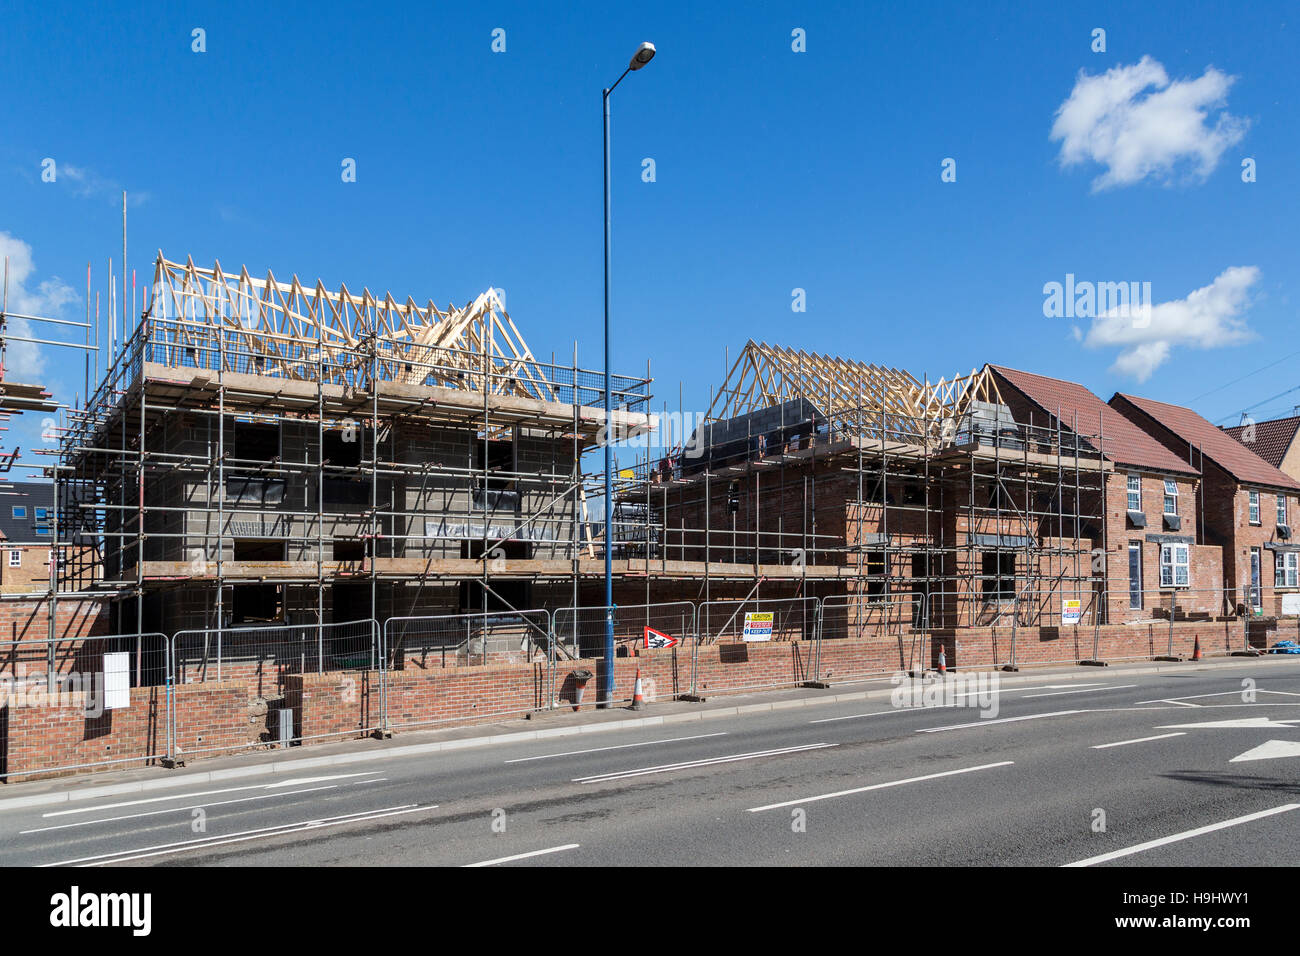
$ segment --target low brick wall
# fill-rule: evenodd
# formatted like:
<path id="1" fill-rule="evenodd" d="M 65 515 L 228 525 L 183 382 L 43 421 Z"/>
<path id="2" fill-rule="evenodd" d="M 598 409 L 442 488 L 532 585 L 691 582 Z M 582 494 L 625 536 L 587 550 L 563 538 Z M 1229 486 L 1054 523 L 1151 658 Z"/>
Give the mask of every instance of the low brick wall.
<path id="1" fill-rule="evenodd" d="M 129 707 L 108 710 L 96 718 L 85 715 L 85 693 L 67 693 L 57 705 L 0 707 L 4 746 L 0 770 L 11 779 L 30 779 L 74 773 L 76 765 L 92 765 L 80 769 L 114 769 L 154 762 L 167 754 L 166 687 L 132 688 Z M 224 753 L 247 748 L 249 723 L 248 690 L 243 683 L 209 683 L 182 686 L 175 689 L 177 741 L 179 752 L 204 750 L 217 744 Z"/>

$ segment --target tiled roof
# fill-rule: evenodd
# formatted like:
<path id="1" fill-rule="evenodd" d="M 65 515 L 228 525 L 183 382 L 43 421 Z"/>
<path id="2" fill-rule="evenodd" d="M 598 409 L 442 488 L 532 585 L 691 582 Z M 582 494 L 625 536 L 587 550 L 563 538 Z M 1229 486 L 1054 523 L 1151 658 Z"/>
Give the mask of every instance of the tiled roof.
<path id="1" fill-rule="evenodd" d="M 1081 384 L 992 365 L 994 371 L 1050 415 L 1055 416 L 1059 413 L 1062 426 L 1074 428 L 1083 436 L 1100 436 L 1101 450 L 1105 457 L 1117 464 L 1185 474 L 1198 475 L 1198 471 L 1161 444 Z"/>
<path id="2" fill-rule="evenodd" d="M 33 482 L 0 482 L 0 538 L 7 541 L 29 543 L 51 539 L 51 523 L 48 516 L 44 522 L 37 522 L 35 511 L 37 507 L 49 509 L 53 503 L 53 485 L 49 483 Z M 26 509 L 24 517 L 15 517 L 13 511 L 15 506 Z M 38 524 L 44 528 L 44 535 L 37 532 Z"/>
<path id="3" fill-rule="evenodd" d="M 1296 435 L 1297 428 L 1300 428 L 1300 416 L 1286 418 L 1254 423 L 1253 441 L 1247 443 L 1242 436 L 1250 425 L 1234 426 L 1222 429 L 1228 434 L 1273 466 L 1279 469 Z"/>
<path id="4" fill-rule="evenodd" d="M 1300 484 L 1191 409 L 1117 392 L 1116 398 L 1125 400 L 1186 442 L 1193 445 L 1240 482 L 1285 488 L 1300 491 Z"/>

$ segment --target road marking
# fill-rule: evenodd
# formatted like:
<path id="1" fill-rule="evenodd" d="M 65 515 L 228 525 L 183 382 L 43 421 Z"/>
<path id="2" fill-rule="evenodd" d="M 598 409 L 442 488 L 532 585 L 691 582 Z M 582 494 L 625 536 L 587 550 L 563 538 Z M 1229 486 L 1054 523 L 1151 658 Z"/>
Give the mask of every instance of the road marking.
<path id="1" fill-rule="evenodd" d="M 575 778 L 571 781 L 585 784 L 605 782 L 652 774 L 707 767 L 724 763 L 797 753 L 838 746 L 830 743 L 820 743 L 763 751 L 752 752 L 656 766 Z"/>
<path id="2" fill-rule="evenodd" d="M 349 786 L 386 782 L 388 778 L 381 777 L 362 780 L 354 780 L 338 784 L 333 784 L 290 791 L 281 791 L 221 801 L 207 802 L 186 806 L 172 807 L 109 818 L 100 818 L 20 831 L 20 835 L 39 833 L 140 818 L 194 810 L 267 799 L 278 797 L 336 789 Z"/>
<path id="3" fill-rule="evenodd" d="M 518 854 L 501 858 L 464 865 L 464 868 L 477 868 L 490 866 L 569 850 L 579 848 L 580 845 L 575 843 L 563 845 L 545 849 Z"/>
<path id="4" fill-rule="evenodd" d="M 892 781 L 798 799 L 747 809 L 747 812 L 755 813 L 830 799 L 908 784 L 1006 766 L 1013 765 L 1013 760 L 989 764 Z"/>
<path id="5" fill-rule="evenodd" d="M 1091 749 L 1104 749 L 1132 744 L 1164 739 L 1186 735 L 1184 731 L 1180 731 L 1171 733 L 1121 741 L 1098 745 L 1094 745 Z"/>
<path id="6" fill-rule="evenodd" d="M 1131 684 L 1127 685 L 1111 685 L 1102 687 L 1078 690 L 1069 690 L 1050 693 L 1026 695 L 1026 699 L 1056 696 L 1097 691 L 1104 690 L 1129 688 L 1139 686 L 1138 684 Z"/>
<path id="7" fill-rule="evenodd" d="M 1300 721 L 1293 719 L 1279 721 L 1266 717 L 1247 718 L 1206 721 L 1202 722 L 1160 726 L 1154 729 L 1218 729 L 1241 728 L 1246 729 L 1269 728 L 1296 729 L 1290 726 Z"/>
<path id="8" fill-rule="evenodd" d="M 932 728 L 923 728 L 916 731 L 922 733 L 938 732 L 1013 722 L 1083 713 L 1088 712 L 1083 710 L 1068 710 L 1064 711 L 1036 714 L 1015 717 L 979 720 L 972 722 Z"/>
<path id="9" fill-rule="evenodd" d="M 1233 758 L 1228 762 L 1242 762 L 1258 760 L 1300 756 L 1300 742 L 1279 740 L 1270 740 Z"/>
<path id="10" fill-rule="evenodd" d="M 125 850 L 55 863 L 41 864 L 41 868 L 76 865 L 81 866 L 97 866 L 177 853 L 192 849 L 200 849 L 255 839 L 266 838 L 310 830 L 378 819 L 423 810 L 437 809 L 437 805 L 424 806 L 413 804 L 356 813 L 295 823 L 238 832 L 227 836 L 206 838 Z"/>
<path id="11" fill-rule="evenodd" d="M 808 723 L 815 724 L 882 715 L 896 714 L 910 710 L 933 709 L 931 708 L 919 708 L 907 707 L 905 708 L 898 708 L 887 711 L 881 711 L 812 720 Z"/>
<path id="12" fill-rule="evenodd" d="M 381 771 L 363 772 L 312 778 L 303 778 L 272 784 L 262 784 L 195 792 L 175 793 L 170 795 L 57 811 L 43 813 L 42 816 L 47 818 L 85 813 L 178 800 L 259 789 L 268 789 L 289 785 L 351 778 L 376 774 Z"/>
<path id="13" fill-rule="evenodd" d="M 338 785 L 328 785 L 299 790 L 270 793 L 219 801 L 148 811 L 108 818 L 98 818 L 20 831 L 20 835 L 33 834 L 105 823 L 110 823 L 159 815 L 169 814 L 228 805 L 325 790 L 336 789 Z"/>
<path id="14" fill-rule="evenodd" d="M 1210 697 L 1233 695 L 1238 695 L 1243 692 L 1239 690 L 1211 693 L 1196 695 L 1187 695 L 1182 697 L 1157 699 L 1158 700 L 1139 701 L 1138 704 L 1153 703 L 1171 703 L 1178 704 L 1188 700 L 1209 698 Z M 1187 704 L 1185 706 L 1199 706 L 1201 705 Z"/>
<path id="15" fill-rule="evenodd" d="M 1086 867 L 1131 855 L 1169 844 L 1289 811 L 1300 809 L 1300 804 L 1293 803 L 1254 813 L 1150 841 L 1130 847 L 1063 865 L 1067 867 Z"/>
<path id="16" fill-rule="evenodd" d="M 510 764 L 607 751 L 686 741 L 702 739 L 726 735 L 726 731 L 715 733 L 635 743 L 553 754 L 540 755 L 514 759 L 505 761 L 506 764 Z"/>

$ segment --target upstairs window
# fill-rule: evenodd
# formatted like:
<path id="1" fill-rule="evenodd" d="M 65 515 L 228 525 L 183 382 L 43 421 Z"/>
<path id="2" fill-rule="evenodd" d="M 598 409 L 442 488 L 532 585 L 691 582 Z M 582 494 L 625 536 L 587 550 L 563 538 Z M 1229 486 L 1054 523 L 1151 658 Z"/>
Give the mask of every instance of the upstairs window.
<path id="1" fill-rule="evenodd" d="M 22 561 L 22 552 L 18 549 L 10 549 L 8 553 L 8 567 L 15 568 L 21 567 Z"/>
<path id="2" fill-rule="evenodd" d="M 27 510 L 26 506 L 18 505 L 12 506 L 12 517 L 16 519 L 25 519 L 27 516 Z"/>
<path id="3" fill-rule="evenodd" d="M 1252 490 L 1249 494 L 1249 522 L 1252 526 L 1261 524 L 1260 509 L 1260 493 Z"/>
<path id="4" fill-rule="evenodd" d="M 1130 473 L 1127 477 L 1127 510 L 1137 512 L 1142 512 L 1141 493 L 1141 476 Z"/>
<path id="5" fill-rule="evenodd" d="M 1277 525 L 1284 526 L 1288 525 L 1287 501 L 1285 495 L 1279 494 L 1277 497 Z"/>
<path id="6" fill-rule="evenodd" d="M 1164 514 L 1171 515 L 1178 515 L 1178 489 L 1175 481 L 1166 479 L 1164 482 L 1164 502 L 1163 504 Z"/>

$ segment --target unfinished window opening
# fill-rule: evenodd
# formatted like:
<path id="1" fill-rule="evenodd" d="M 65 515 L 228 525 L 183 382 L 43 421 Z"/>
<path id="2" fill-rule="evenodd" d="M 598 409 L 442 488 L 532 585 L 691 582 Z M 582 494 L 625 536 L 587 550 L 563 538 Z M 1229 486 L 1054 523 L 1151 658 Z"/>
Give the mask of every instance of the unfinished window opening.
<path id="1" fill-rule="evenodd" d="M 271 584 L 232 586 L 231 609 L 231 623 L 235 625 L 278 622 L 284 619 L 283 586 Z"/>
<path id="2" fill-rule="evenodd" d="M 283 540 L 261 539 L 234 539 L 233 544 L 233 561 L 251 561 L 278 562 L 286 560 L 285 554 L 286 544 Z"/>
<path id="3" fill-rule="evenodd" d="M 491 492 L 510 490 L 516 485 L 512 473 L 516 470 L 515 457 L 515 444 L 513 439 L 491 439 L 485 442 L 481 436 L 473 443 L 474 455 L 473 466 L 476 473 L 472 487 L 475 508 L 481 510 L 496 510 L 506 505 L 505 500 L 494 497 Z M 486 484 L 484 473 L 486 466 Z"/>
<path id="4" fill-rule="evenodd" d="M 322 457 L 325 464 L 335 467 L 358 467 L 361 463 L 362 439 L 370 439 L 359 426 L 349 426 L 343 428 L 326 430 L 323 435 Z"/>
<path id="5" fill-rule="evenodd" d="M 886 570 L 885 554 L 881 552 L 870 552 L 866 554 L 865 568 L 868 579 L 866 583 L 866 592 L 869 597 L 882 597 L 888 593 L 888 583 L 885 578 Z"/>
<path id="6" fill-rule="evenodd" d="M 987 551 L 982 554 L 981 578 L 983 594 L 986 601 L 1009 601 L 1015 598 L 1016 557 L 1015 552 Z"/>
<path id="7" fill-rule="evenodd" d="M 366 541 L 357 539 L 334 538 L 333 543 L 333 557 L 335 561 L 363 561 L 366 556 Z"/>
<path id="8" fill-rule="evenodd" d="M 280 427 L 274 424 L 257 424 L 245 422 L 234 422 L 232 446 L 229 453 L 232 458 L 239 461 L 265 463 L 280 456 Z"/>

